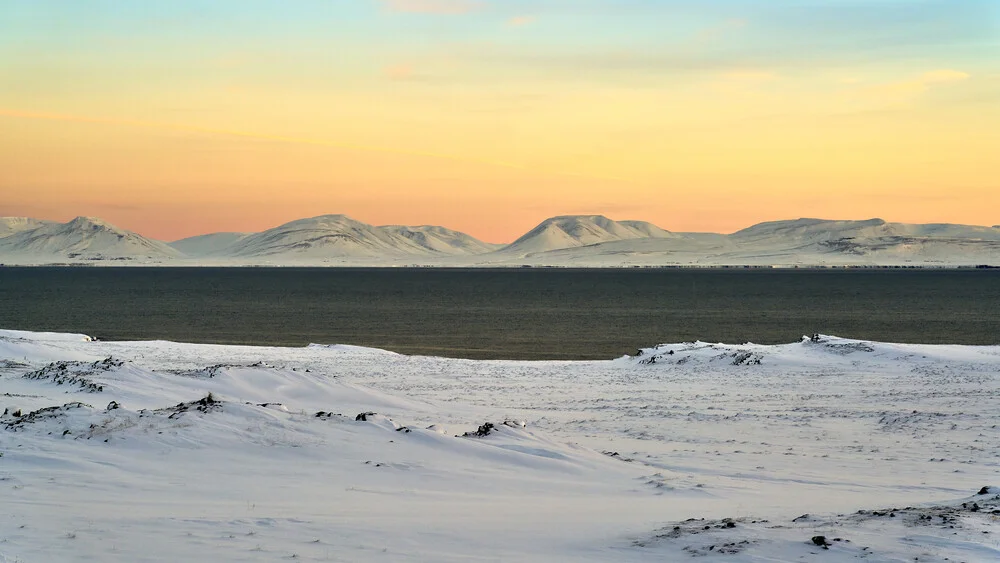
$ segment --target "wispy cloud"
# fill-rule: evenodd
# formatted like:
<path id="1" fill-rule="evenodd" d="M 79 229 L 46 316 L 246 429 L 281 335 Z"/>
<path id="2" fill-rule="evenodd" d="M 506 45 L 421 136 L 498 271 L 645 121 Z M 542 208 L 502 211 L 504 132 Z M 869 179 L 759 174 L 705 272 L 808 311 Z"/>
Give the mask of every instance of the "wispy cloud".
<path id="1" fill-rule="evenodd" d="M 495 160 L 475 158 L 417 150 L 356 144 L 325 139 L 271 134 L 260 132 L 225 129 L 185 124 L 95 116 L 29 111 L 0 107 L 0 118 L 7 118 L 101 124 L 205 134 L 283 143 L 324 146 L 337 149 L 362 152 L 371 152 L 422 157 L 478 164 L 498 168 L 526 171 L 553 177 L 568 177 L 627 182 L 621 178 L 559 170 L 543 170 L 524 164 Z"/>
<path id="2" fill-rule="evenodd" d="M 778 74 L 772 71 L 758 70 L 736 70 L 724 73 L 723 78 L 729 81 L 747 83 L 756 83 L 774 80 L 778 78 Z"/>
<path id="3" fill-rule="evenodd" d="M 0 118 L 11 118 L 113 125 L 214 135 L 287 143 L 323 146 L 353 151 L 374 152 L 427 157 L 451 160 L 472 162 L 506 168 L 523 168 L 512 164 L 474 159 L 468 159 L 451 155 L 412 150 L 354 144 L 325 139 L 271 134 L 260 132 L 215 128 L 188 124 L 106 117 L 18 110 L 0 107 Z"/>
<path id="4" fill-rule="evenodd" d="M 696 34 L 695 41 L 699 43 L 706 43 L 715 41 L 723 38 L 727 35 L 747 26 L 746 20 L 735 18 L 725 20 L 725 21 L 717 25 L 703 29 Z"/>
<path id="5" fill-rule="evenodd" d="M 452 15 L 468 13 L 483 8 L 485 4 L 482 0 L 381 0 L 381 4 L 390 12 Z"/>
<path id="6" fill-rule="evenodd" d="M 898 81 L 885 83 L 865 90 L 861 93 L 867 96 L 892 100 L 905 100 L 925 92 L 935 87 L 961 82 L 968 79 L 972 76 L 965 72 L 949 69 L 942 69 L 927 72 L 917 77 Z"/>
<path id="7" fill-rule="evenodd" d="M 394 81 L 405 81 L 414 79 L 416 75 L 414 68 L 410 65 L 406 64 L 398 64 L 394 65 L 388 66 L 383 69 L 383 75 L 387 78 Z"/>
<path id="8" fill-rule="evenodd" d="M 519 27 L 529 25 L 535 22 L 538 19 L 534 16 L 526 15 L 512 17 L 507 20 L 507 24 L 513 26 Z"/>

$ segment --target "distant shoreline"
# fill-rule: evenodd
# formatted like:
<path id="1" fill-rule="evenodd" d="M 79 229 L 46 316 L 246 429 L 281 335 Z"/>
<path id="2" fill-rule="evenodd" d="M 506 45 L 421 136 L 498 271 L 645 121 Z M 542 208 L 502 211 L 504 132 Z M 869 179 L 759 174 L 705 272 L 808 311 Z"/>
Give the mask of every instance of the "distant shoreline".
<path id="1" fill-rule="evenodd" d="M 937 265 L 929 264 L 907 265 L 735 265 L 614 265 L 604 266 L 582 265 L 510 265 L 497 264 L 477 265 L 420 265 L 354 264 L 234 264 L 216 263 L 210 264 L 174 263 L 130 263 L 126 260 L 110 260 L 74 263 L 0 264 L 0 268 L 105 268 L 188 269 L 315 269 L 319 270 L 330 269 L 425 270 L 628 270 L 836 270 L 1000 270 L 1000 265 L 983 264 L 969 265 Z"/>

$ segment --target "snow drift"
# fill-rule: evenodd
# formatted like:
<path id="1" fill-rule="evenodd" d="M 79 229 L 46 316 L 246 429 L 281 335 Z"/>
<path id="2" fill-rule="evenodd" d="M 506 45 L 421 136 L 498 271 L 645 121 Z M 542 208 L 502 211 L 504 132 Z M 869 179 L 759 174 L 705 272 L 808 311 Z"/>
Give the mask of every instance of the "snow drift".
<path id="1" fill-rule="evenodd" d="M 996 560 L 1000 489 L 995 488 L 1000 347 L 900 345 L 815 335 L 781 346 L 681 343 L 645 347 L 632 356 L 601 362 L 472 361 L 409 356 L 350 346 L 272 348 L 90 340 L 87 336 L 0 331 L 0 507 L 0 560 L 174 561 L 179 560 L 384 560 L 663 561 L 696 557 L 728 561 L 793 561 L 820 555 L 829 561 Z"/>

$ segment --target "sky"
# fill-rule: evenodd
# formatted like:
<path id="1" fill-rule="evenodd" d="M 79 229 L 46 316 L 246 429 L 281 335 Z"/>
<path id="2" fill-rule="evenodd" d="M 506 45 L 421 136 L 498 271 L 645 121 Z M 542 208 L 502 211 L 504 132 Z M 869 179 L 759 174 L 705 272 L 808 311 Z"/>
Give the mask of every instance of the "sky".
<path id="1" fill-rule="evenodd" d="M 1000 3 L 995 0 L 176 0 L 165 2 L 95 0 L 0 0 L 0 215 L 66 220 L 78 215 L 93 215 L 164 241 L 214 231 L 259 231 L 302 217 L 341 212 L 371 224 L 439 224 L 494 242 L 509 242 L 550 215 L 589 214 L 650 221 L 668 230 L 731 232 L 760 221 L 808 217 L 1000 225 Z"/>

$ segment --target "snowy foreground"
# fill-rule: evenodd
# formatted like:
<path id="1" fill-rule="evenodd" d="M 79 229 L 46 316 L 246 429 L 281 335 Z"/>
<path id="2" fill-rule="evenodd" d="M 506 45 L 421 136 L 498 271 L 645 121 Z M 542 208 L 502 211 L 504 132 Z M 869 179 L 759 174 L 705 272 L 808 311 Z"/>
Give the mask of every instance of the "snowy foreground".
<path id="1" fill-rule="evenodd" d="M 872 343 L 824 337 L 781 346 L 682 344 L 645 349 L 637 356 L 602 362 L 475 361 L 408 356 L 357 347 L 264 348 L 147 342 L 91 342 L 86 336 L 0 331 L 0 534 L 0 561 L 682 561 L 1000 561 L 1000 488 L 987 488 L 1000 482 L 1000 347 L 927 346 Z"/>

